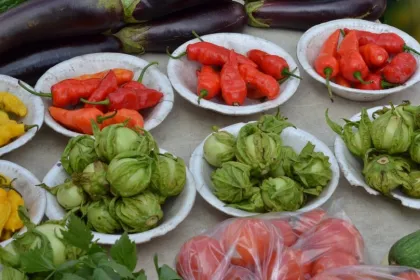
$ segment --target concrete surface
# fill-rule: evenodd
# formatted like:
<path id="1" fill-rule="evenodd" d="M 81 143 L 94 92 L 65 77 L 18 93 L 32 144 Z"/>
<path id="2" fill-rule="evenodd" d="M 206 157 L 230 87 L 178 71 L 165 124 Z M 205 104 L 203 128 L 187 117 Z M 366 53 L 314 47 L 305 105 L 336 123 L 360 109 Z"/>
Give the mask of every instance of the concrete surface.
<path id="1" fill-rule="evenodd" d="M 385 198 L 368 195 L 362 188 L 351 187 L 342 177 L 339 186 L 331 200 L 340 200 L 347 214 L 359 229 L 365 238 L 366 244 L 373 263 L 378 264 L 394 242 L 401 237 L 419 229 L 419 212 L 402 207 L 398 203 Z M 330 115 L 334 120 L 343 117 L 349 117 L 360 111 L 362 107 L 371 107 L 386 104 L 391 100 L 395 104 L 405 100 L 410 100 L 416 104 L 420 104 L 420 85 L 400 94 L 376 102 L 366 103 L 358 103 L 336 97 L 333 105 L 329 100 L 326 88 L 303 73 L 303 80 L 296 94 L 285 104 L 281 108 L 282 113 L 288 117 L 296 126 L 313 134 L 322 140 L 332 149 L 335 136 L 324 122 L 324 112 L 326 108 L 330 108 Z M 174 108 L 172 112 L 164 122 L 151 132 L 161 147 L 183 158 L 187 163 L 193 150 L 211 130 L 212 124 L 222 127 L 239 122 L 254 120 L 260 116 L 256 115 L 245 117 L 229 117 L 201 109 L 192 105 L 176 94 Z M 195 205 L 190 215 L 177 229 L 163 237 L 138 246 L 138 254 L 139 258 L 138 267 L 145 268 L 149 275 L 149 279 L 156 279 L 152 260 L 155 253 L 159 255 L 161 263 L 174 264 L 174 258 L 184 241 L 214 226 L 228 217 L 209 205 L 198 195 Z M 41 180 L 59 158 L 69 138 L 59 135 L 44 125 L 42 129 L 29 144 L 1 158 L 17 163 L 30 170 Z M 293 31 L 277 30 L 266 30 L 247 28 L 245 32 L 275 42 L 291 54 L 296 59 L 296 45 L 302 33 Z M 158 60 L 160 69 L 166 73 L 167 55 L 147 54 L 141 57 L 150 61 Z"/>

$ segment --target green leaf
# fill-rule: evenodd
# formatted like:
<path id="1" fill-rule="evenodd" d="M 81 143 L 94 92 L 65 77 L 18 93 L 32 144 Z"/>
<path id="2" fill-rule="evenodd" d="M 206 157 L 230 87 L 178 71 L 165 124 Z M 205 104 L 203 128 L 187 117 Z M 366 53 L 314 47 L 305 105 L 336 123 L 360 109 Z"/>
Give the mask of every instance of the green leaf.
<path id="1" fill-rule="evenodd" d="M 343 127 L 338 124 L 330 119 L 328 113 L 328 108 L 325 113 L 326 122 L 334 132 L 341 136 L 343 132 Z"/>
<path id="2" fill-rule="evenodd" d="M 156 254 L 154 257 L 154 264 L 159 278 L 157 279 L 162 280 L 183 280 L 173 269 L 166 265 L 166 264 L 161 267 L 159 267 L 158 261 L 158 257 Z"/>
<path id="3" fill-rule="evenodd" d="M 112 246 L 110 250 L 110 254 L 113 260 L 117 263 L 122 265 L 126 267 L 132 272 L 135 268 L 137 263 L 137 259 L 136 248 L 135 243 L 130 240 L 127 233 L 125 232 L 117 242 Z"/>
<path id="4" fill-rule="evenodd" d="M 27 273 L 47 272 L 56 270 L 53 261 L 53 253 L 50 242 L 45 235 L 34 230 L 35 234 L 39 235 L 41 240 L 40 245 L 38 248 L 21 253 L 21 263 L 24 270 Z"/>
<path id="5" fill-rule="evenodd" d="M 33 229 L 35 226 L 30 219 L 30 216 L 27 210 L 24 206 L 19 206 L 18 209 L 18 213 L 19 217 L 24 225 L 27 227 L 28 231 Z"/>
<path id="6" fill-rule="evenodd" d="M 106 268 L 110 268 L 117 273 L 123 278 L 125 279 L 128 278 L 132 279 L 133 278 L 133 274 L 132 273 L 126 266 L 119 264 L 112 260 L 104 260 L 100 262 L 98 266 L 101 268 L 105 269 Z"/>
<path id="7" fill-rule="evenodd" d="M 87 253 L 88 255 L 92 255 L 98 253 L 105 253 L 105 252 L 104 248 L 100 246 L 96 243 L 92 243 L 90 248 L 88 252 Z"/>
<path id="8" fill-rule="evenodd" d="M 136 273 L 135 274 L 136 277 L 135 280 L 147 280 L 147 277 L 144 270 L 142 270 Z"/>
<path id="9" fill-rule="evenodd" d="M 82 277 L 75 274 L 67 273 L 63 273 L 62 276 L 61 280 L 86 280 L 87 278 Z"/>
<path id="10" fill-rule="evenodd" d="M 92 280 L 114 280 L 114 278 L 111 278 L 106 271 L 100 268 L 96 268 L 94 271 Z"/>
<path id="11" fill-rule="evenodd" d="M 79 260 L 72 260 L 68 261 L 58 266 L 56 270 L 59 271 L 65 271 L 71 268 L 74 268 L 79 262 Z"/>
<path id="12" fill-rule="evenodd" d="M 26 275 L 22 272 L 13 268 L 6 266 L 4 266 L 2 271 L 1 272 L 0 279 L 3 280 L 24 280 L 28 279 Z"/>
<path id="13" fill-rule="evenodd" d="M 74 215 L 70 215 L 67 226 L 68 230 L 66 231 L 61 231 L 63 236 L 63 240 L 68 244 L 84 250 L 85 252 L 89 251 L 93 239 L 93 235 L 92 233 L 82 220 Z"/>

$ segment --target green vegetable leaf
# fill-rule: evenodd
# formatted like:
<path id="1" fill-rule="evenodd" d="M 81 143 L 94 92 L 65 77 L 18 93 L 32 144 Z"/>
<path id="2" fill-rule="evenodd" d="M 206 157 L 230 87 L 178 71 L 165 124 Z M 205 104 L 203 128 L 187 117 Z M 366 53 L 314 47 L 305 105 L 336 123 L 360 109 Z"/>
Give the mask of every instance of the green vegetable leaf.
<path id="1" fill-rule="evenodd" d="M 158 257 L 156 254 L 154 257 L 154 262 L 156 270 L 158 274 L 159 280 L 182 280 L 182 279 L 173 269 L 166 265 L 164 265 L 161 267 L 159 267 L 158 261 Z"/>
<path id="2" fill-rule="evenodd" d="M 33 229 L 35 226 L 30 219 L 30 216 L 27 210 L 24 206 L 19 206 L 18 209 L 18 213 L 19 217 L 25 226 L 27 227 L 28 231 Z"/>
<path id="3" fill-rule="evenodd" d="M 132 272 L 135 268 L 137 263 L 137 259 L 136 248 L 135 243 L 130 240 L 127 233 L 125 232 L 117 242 L 112 246 L 110 250 L 110 254 L 113 260 L 117 263 L 126 267 Z"/>
<path id="4" fill-rule="evenodd" d="M 106 271 L 100 268 L 98 268 L 94 270 L 93 278 L 91 279 L 96 280 L 114 280 L 114 279 L 110 277 Z"/>
<path id="5" fill-rule="evenodd" d="M 36 229 L 33 231 L 39 236 L 41 240 L 40 245 L 38 248 L 21 253 L 21 262 L 23 269 L 26 273 L 30 273 L 45 272 L 54 271 L 55 267 L 53 261 L 53 253 L 51 245 L 49 241 L 45 235 L 36 231 Z"/>
<path id="6" fill-rule="evenodd" d="M 71 260 L 69 261 L 68 261 L 58 266 L 56 270 L 59 271 L 65 271 L 71 269 L 69 268 L 74 268 L 79 262 L 79 260 Z"/>
<path id="7" fill-rule="evenodd" d="M 330 119 L 328 113 L 328 108 L 325 112 L 325 116 L 326 120 L 327 123 L 334 132 L 341 136 L 343 134 L 343 130 L 342 126 L 341 126 L 335 122 Z"/>
<path id="8" fill-rule="evenodd" d="M 68 230 L 66 231 L 61 231 L 64 241 L 69 244 L 85 251 L 89 251 L 93 238 L 93 234 L 92 233 L 82 220 L 74 215 L 70 215 L 67 226 Z"/>
<path id="9" fill-rule="evenodd" d="M 85 280 L 88 278 L 81 277 L 75 274 L 67 273 L 63 273 L 65 274 L 62 274 L 61 280 Z"/>
<path id="10" fill-rule="evenodd" d="M 24 273 L 20 271 L 10 267 L 6 266 L 4 266 L 1 272 L 0 279 L 5 280 L 26 280 L 27 278 Z"/>
<path id="11" fill-rule="evenodd" d="M 137 278 L 136 276 L 135 280 L 147 280 L 147 277 L 144 270 L 142 270 L 137 273 L 136 274 Z"/>

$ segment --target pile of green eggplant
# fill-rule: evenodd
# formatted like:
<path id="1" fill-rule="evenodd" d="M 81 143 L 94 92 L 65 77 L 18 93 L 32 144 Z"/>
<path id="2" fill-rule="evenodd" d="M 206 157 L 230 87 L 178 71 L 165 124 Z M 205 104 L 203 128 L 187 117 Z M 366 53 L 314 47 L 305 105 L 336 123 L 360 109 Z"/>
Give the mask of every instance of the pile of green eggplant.
<path id="1" fill-rule="evenodd" d="M 193 38 L 192 30 L 202 35 L 220 32 L 241 32 L 246 24 L 247 17 L 242 4 L 229 0 L 135 0 L 129 1 L 115 0 L 29 0 L 27 2 L 0 14 L 0 58 L 0 74 L 9 75 L 33 83 L 46 70 L 58 63 L 76 56 L 90 53 L 103 52 L 122 52 L 136 54 L 141 54 L 145 52 L 165 52 L 167 47 L 173 50 L 181 44 Z"/>
<path id="2" fill-rule="evenodd" d="M 255 27 L 267 28 L 270 27 L 277 27 L 301 30 L 306 30 L 315 25 L 328 21 L 345 18 L 351 18 L 364 19 L 374 21 L 380 18 L 385 11 L 387 4 L 387 0 L 246 0 L 246 11 L 249 17 L 248 24 Z"/>

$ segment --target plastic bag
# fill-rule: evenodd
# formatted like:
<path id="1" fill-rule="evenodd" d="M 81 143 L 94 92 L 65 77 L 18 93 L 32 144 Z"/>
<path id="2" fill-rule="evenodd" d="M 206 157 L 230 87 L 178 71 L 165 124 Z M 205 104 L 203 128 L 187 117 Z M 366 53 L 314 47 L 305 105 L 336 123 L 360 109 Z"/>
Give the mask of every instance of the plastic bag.
<path id="1" fill-rule="evenodd" d="M 351 266 L 347 267 L 332 269 L 327 271 L 311 279 L 313 280 L 420 280 L 420 271 L 411 268 L 396 266 L 383 267 L 367 266 Z"/>
<path id="2" fill-rule="evenodd" d="M 191 239 L 181 247 L 176 260 L 176 267 L 179 274 L 184 280 L 306 280 L 331 268 L 362 264 L 366 263 L 364 242 L 362 236 L 343 211 L 328 211 L 328 213 L 321 209 L 316 209 L 312 211 L 298 215 L 284 214 L 280 215 L 272 213 L 250 218 L 230 219 L 220 224 L 213 230 Z"/>

